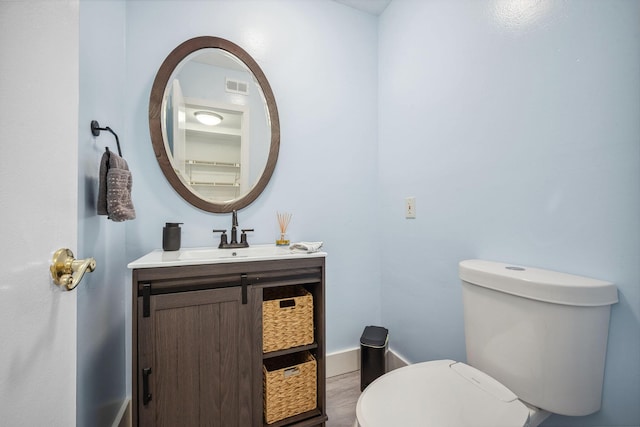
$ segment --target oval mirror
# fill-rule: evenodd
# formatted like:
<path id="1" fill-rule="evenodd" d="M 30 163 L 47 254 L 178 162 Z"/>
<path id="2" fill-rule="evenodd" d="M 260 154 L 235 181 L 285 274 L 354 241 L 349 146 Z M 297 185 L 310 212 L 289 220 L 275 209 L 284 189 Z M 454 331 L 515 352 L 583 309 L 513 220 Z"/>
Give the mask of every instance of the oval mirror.
<path id="1" fill-rule="evenodd" d="M 162 64 L 153 83 L 149 105 L 149 124 L 152 143 L 157 160 L 166 178 L 172 186 L 187 202 L 207 212 L 224 213 L 246 207 L 260 195 L 272 176 L 278 156 L 280 141 L 279 119 L 274 95 L 264 74 L 253 58 L 239 46 L 223 38 L 204 36 L 187 40 L 172 51 Z"/>

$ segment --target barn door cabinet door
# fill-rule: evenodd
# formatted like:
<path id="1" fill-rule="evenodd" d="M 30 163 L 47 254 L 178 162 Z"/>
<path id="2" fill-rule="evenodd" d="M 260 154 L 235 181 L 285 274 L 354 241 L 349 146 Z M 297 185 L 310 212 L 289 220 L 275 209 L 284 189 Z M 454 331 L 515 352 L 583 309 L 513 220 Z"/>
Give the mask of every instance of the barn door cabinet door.
<path id="1" fill-rule="evenodd" d="M 138 328 L 138 392 L 139 426 L 236 426 L 251 426 L 251 346 L 248 337 L 242 330 L 247 330 L 250 321 L 249 304 L 242 304 L 240 287 L 230 287 L 150 296 L 149 317 L 139 317 Z M 138 298 L 138 312 L 143 313 L 144 298 Z"/>

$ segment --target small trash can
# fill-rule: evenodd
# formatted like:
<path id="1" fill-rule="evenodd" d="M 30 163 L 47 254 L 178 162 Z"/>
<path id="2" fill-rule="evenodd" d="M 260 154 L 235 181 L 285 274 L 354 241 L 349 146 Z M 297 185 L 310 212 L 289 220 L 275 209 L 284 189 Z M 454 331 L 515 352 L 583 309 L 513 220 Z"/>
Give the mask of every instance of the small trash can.
<path id="1" fill-rule="evenodd" d="M 388 331 L 386 328 L 377 326 L 366 326 L 360 339 L 361 349 L 361 392 L 372 382 L 386 372 L 386 354 L 388 347 Z"/>

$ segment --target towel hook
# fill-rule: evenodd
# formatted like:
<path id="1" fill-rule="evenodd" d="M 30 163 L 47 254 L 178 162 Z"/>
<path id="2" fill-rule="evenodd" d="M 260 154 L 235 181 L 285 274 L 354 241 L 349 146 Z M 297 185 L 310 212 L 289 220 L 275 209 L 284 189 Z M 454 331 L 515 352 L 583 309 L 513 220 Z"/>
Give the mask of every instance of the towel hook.
<path id="1" fill-rule="evenodd" d="M 117 145 L 118 151 L 119 156 L 122 157 L 122 154 L 118 136 L 117 135 L 109 126 L 102 128 L 96 120 L 92 120 L 91 123 L 91 131 L 94 136 L 98 136 L 100 135 L 100 131 L 105 130 L 109 132 L 115 137 Z"/>

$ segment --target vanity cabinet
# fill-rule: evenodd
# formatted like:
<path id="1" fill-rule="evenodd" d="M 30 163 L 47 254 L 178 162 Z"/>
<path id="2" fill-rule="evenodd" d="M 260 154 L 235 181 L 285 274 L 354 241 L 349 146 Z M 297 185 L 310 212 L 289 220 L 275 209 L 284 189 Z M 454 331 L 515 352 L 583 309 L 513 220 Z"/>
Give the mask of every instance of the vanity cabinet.
<path id="1" fill-rule="evenodd" d="M 132 367 L 133 425 L 142 427 L 179 426 L 274 426 L 323 426 L 326 419 L 325 375 L 325 330 L 324 307 L 325 258 L 321 257 L 295 257 L 272 260 L 146 267 L 135 262 L 131 264 L 133 294 Z M 266 360 L 308 351 L 316 360 L 317 404 L 315 409 L 266 425 L 263 414 L 263 365 Z M 263 293 L 266 288 L 303 286 L 313 296 L 314 341 L 310 344 L 263 354 L 262 329 L 262 313 Z"/>

